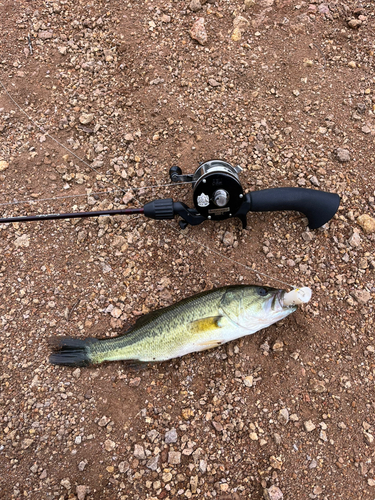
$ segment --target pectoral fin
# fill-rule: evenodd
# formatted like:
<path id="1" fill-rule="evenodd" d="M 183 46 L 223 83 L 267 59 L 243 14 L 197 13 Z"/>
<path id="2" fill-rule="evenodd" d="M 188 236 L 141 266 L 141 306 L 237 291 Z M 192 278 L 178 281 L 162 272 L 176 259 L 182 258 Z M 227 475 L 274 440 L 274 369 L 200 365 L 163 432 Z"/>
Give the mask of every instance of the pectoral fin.
<path id="1" fill-rule="evenodd" d="M 209 317 L 200 319 L 192 322 L 193 323 L 190 323 L 191 332 L 194 334 L 202 333 L 214 330 L 221 328 L 221 326 L 222 316 L 212 316 L 214 317 Z"/>
<path id="2" fill-rule="evenodd" d="M 195 321 L 190 324 L 191 332 L 194 337 L 194 341 L 195 345 L 201 347 L 201 350 L 208 349 L 216 347 L 222 343 L 221 336 L 219 332 L 223 325 L 223 316 L 214 316 L 200 319 Z M 215 337 L 215 332 L 217 332 L 217 339 L 211 337 Z"/>

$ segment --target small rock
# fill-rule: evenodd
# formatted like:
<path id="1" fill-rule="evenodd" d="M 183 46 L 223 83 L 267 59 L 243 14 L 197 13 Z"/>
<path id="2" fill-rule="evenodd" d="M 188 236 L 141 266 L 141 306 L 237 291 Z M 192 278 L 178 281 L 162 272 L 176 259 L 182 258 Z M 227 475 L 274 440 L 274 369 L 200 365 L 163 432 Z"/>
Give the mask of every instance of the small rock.
<path id="1" fill-rule="evenodd" d="M 266 489 L 264 489 L 263 494 L 264 499 L 267 500 L 282 500 L 283 498 L 283 494 L 281 490 L 277 486 L 273 485 L 270 488 Z"/>
<path id="2" fill-rule="evenodd" d="M 110 422 L 110 418 L 109 418 L 105 416 L 103 416 L 103 418 L 102 416 L 98 422 L 98 424 L 100 427 L 104 427 Z"/>
<path id="3" fill-rule="evenodd" d="M 375 487 L 375 480 L 371 478 L 369 478 L 367 482 L 369 486 L 373 487 L 374 485 Z"/>
<path id="4" fill-rule="evenodd" d="M 367 135 L 371 133 L 371 131 L 370 127 L 369 127 L 366 125 L 362 127 L 361 130 L 363 133 Z"/>
<path id="5" fill-rule="evenodd" d="M 361 227 L 365 233 L 370 234 L 375 232 L 375 219 L 365 213 L 357 218 L 357 222 Z"/>
<path id="6" fill-rule="evenodd" d="M 87 492 L 87 487 L 84 485 L 77 485 L 76 490 L 78 500 L 85 500 L 85 499 Z"/>
<path id="7" fill-rule="evenodd" d="M 181 452 L 171 451 L 168 453 L 168 463 L 172 465 L 176 465 L 180 464 L 181 460 Z"/>
<path id="8" fill-rule="evenodd" d="M 368 291 L 364 290 L 356 289 L 351 292 L 351 294 L 355 299 L 355 300 L 361 304 L 365 304 L 371 299 L 371 295 Z"/>
<path id="9" fill-rule="evenodd" d="M 348 241 L 349 245 L 355 248 L 359 247 L 361 243 L 362 240 L 358 232 L 356 231 L 354 231 Z"/>
<path id="10" fill-rule="evenodd" d="M 9 167 L 9 163 L 6 161 L 0 161 L 0 172 L 5 170 Z"/>
<path id="11" fill-rule="evenodd" d="M 29 235 L 25 234 L 23 234 L 23 235 L 17 238 L 14 242 L 14 244 L 16 248 L 25 247 L 29 247 L 30 243 L 30 239 Z"/>
<path id="12" fill-rule="evenodd" d="M 210 78 L 208 81 L 209 85 L 213 87 L 217 87 L 220 86 L 220 83 L 215 80 L 214 78 Z"/>
<path id="13" fill-rule="evenodd" d="M 305 421 L 304 424 L 305 430 L 308 432 L 312 432 L 316 427 L 311 420 L 307 420 L 309 421 Z"/>
<path id="14" fill-rule="evenodd" d="M 314 496 L 315 495 L 321 495 L 319 494 L 323 493 L 323 489 L 319 486 L 315 486 L 313 489 Z"/>
<path id="15" fill-rule="evenodd" d="M 175 428 L 172 428 L 172 429 L 166 432 L 164 440 L 166 444 L 169 444 L 177 442 L 178 436 Z"/>
<path id="16" fill-rule="evenodd" d="M 348 26 L 353 29 L 357 29 L 362 25 L 362 21 L 361 21 L 358 19 L 350 19 L 348 22 Z"/>
<path id="17" fill-rule="evenodd" d="M 122 314 L 122 310 L 120 308 L 116 307 L 114 307 L 111 312 L 111 316 L 115 318 L 119 318 Z"/>
<path id="18" fill-rule="evenodd" d="M 158 467 L 158 463 L 160 455 L 159 454 L 155 456 L 150 458 L 147 462 L 146 467 L 153 471 L 156 471 Z"/>
<path id="19" fill-rule="evenodd" d="M 319 437 L 322 441 L 327 442 L 328 439 L 327 436 L 326 432 L 323 430 L 321 430 L 319 436 Z"/>
<path id="20" fill-rule="evenodd" d="M 372 445 L 374 442 L 374 437 L 371 433 L 367 432 L 364 432 L 364 437 L 367 444 Z"/>
<path id="21" fill-rule="evenodd" d="M 130 142 L 134 141 L 134 136 L 130 133 L 126 133 L 124 137 L 125 141 Z"/>
<path id="22" fill-rule="evenodd" d="M 125 205 L 129 203 L 134 197 L 133 193 L 130 191 L 129 191 L 124 195 L 122 200 Z"/>
<path id="23" fill-rule="evenodd" d="M 243 381 L 244 385 L 247 387 L 252 387 L 253 385 L 253 377 L 254 376 L 250 375 L 246 377 L 245 377 Z"/>
<path id="24" fill-rule="evenodd" d="M 356 68 L 356 63 L 355 61 L 351 61 L 348 63 L 348 67 L 352 69 Z"/>
<path id="25" fill-rule="evenodd" d="M 287 409 L 285 408 L 284 408 L 280 410 L 278 416 L 278 420 L 282 425 L 286 425 L 289 421 L 289 413 Z"/>
<path id="26" fill-rule="evenodd" d="M 114 441 L 107 439 L 104 444 L 104 446 L 105 450 L 109 452 L 113 451 L 116 447 L 116 443 Z"/>
<path id="27" fill-rule="evenodd" d="M 22 449 L 26 449 L 30 447 L 33 444 L 34 440 L 29 438 L 27 438 L 22 441 Z"/>
<path id="28" fill-rule="evenodd" d="M 123 461 L 119 463 L 118 468 L 120 473 L 126 473 L 129 469 L 129 464 L 127 462 Z"/>
<path id="29" fill-rule="evenodd" d="M 199 11 L 202 7 L 202 6 L 199 0 L 192 0 L 189 5 L 190 10 L 194 12 L 195 12 Z"/>
<path id="30" fill-rule="evenodd" d="M 280 445 L 281 443 L 281 437 L 278 433 L 274 433 L 273 438 L 274 436 L 274 440 L 276 444 L 276 445 Z"/>
<path id="31" fill-rule="evenodd" d="M 190 35 L 192 39 L 196 40 L 199 44 L 204 45 L 207 41 L 208 36 L 205 27 L 205 22 L 203 17 L 201 17 L 194 23 L 190 31 Z"/>
<path id="32" fill-rule="evenodd" d="M 283 351 L 284 344 L 283 341 L 279 340 L 276 340 L 272 347 L 273 351 L 278 352 Z M 292 265 L 291 267 L 293 267 Z"/>
<path id="33" fill-rule="evenodd" d="M 86 125 L 90 123 L 94 120 L 94 114 L 92 113 L 86 114 L 88 113 L 83 113 L 79 118 L 80 123 L 84 125 Z"/>
<path id="34" fill-rule="evenodd" d="M 256 441 L 258 440 L 258 436 L 257 433 L 253 432 L 252 431 L 249 435 L 249 436 L 252 441 Z"/>
<path id="35" fill-rule="evenodd" d="M 233 246 L 235 239 L 234 235 L 232 232 L 226 231 L 223 236 L 223 238 L 222 240 L 224 245 L 230 247 L 228 246 Z"/>
<path id="36" fill-rule="evenodd" d="M 248 9 L 254 6 L 255 4 L 255 0 L 244 0 L 244 3 L 245 9 Z"/>
<path id="37" fill-rule="evenodd" d="M 208 465 L 206 460 L 201 459 L 199 463 L 199 468 L 200 472 L 205 473 L 207 469 L 207 465 Z"/>
<path id="38" fill-rule="evenodd" d="M 240 41 L 242 37 L 242 33 L 240 29 L 241 28 L 235 27 L 230 38 L 234 41 Z"/>
<path id="39" fill-rule="evenodd" d="M 71 483 L 69 478 L 65 478 L 60 481 L 60 483 L 61 485 L 68 490 L 72 489 L 71 488 Z"/>
<path id="40" fill-rule="evenodd" d="M 67 47 L 65 46 L 60 46 L 59 45 L 58 50 L 61 55 L 66 55 L 67 53 Z"/>
<path id="41" fill-rule="evenodd" d="M 86 460 L 81 461 L 78 465 L 78 469 L 81 471 L 83 471 L 88 463 L 88 461 Z"/>
<path id="42" fill-rule="evenodd" d="M 310 384 L 315 393 L 322 393 L 327 391 L 325 390 L 327 390 L 323 381 L 316 379 L 314 379 L 310 381 Z"/>
<path id="43" fill-rule="evenodd" d="M 320 184 L 316 176 L 311 176 L 309 179 L 311 184 L 317 187 L 321 186 L 320 185 Z"/>
<path id="44" fill-rule="evenodd" d="M 51 31 L 40 31 L 38 34 L 38 38 L 45 40 L 53 38 L 53 32 Z"/>
<path id="45" fill-rule="evenodd" d="M 142 460 L 146 458 L 145 452 L 143 446 L 136 444 L 135 443 L 134 452 L 134 456 L 139 459 Z"/>
<path id="46" fill-rule="evenodd" d="M 270 466 L 275 469 L 281 470 L 282 468 L 283 463 L 281 457 L 270 456 Z"/>
<path id="47" fill-rule="evenodd" d="M 129 382 L 129 386 L 132 387 L 138 387 L 140 385 L 141 379 L 140 377 L 134 377 L 136 378 L 131 378 Z"/>

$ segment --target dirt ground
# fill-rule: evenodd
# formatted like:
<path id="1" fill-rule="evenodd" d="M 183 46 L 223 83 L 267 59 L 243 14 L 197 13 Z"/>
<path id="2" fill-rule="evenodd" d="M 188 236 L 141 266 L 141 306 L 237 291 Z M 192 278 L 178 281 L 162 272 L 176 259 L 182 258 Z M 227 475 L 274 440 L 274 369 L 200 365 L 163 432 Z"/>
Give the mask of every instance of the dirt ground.
<path id="1" fill-rule="evenodd" d="M 374 199 L 375 113 L 374 41 L 375 9 L 373 2 L 272 0 L 193 0 L 30 1 L 1 0 L 0 57 L 0 216 L 142 206 L 153 199 L 171 197 L 192 206 L 191 186 L 170 186 L 169 167 L 179 165 L 184 173 L 193 173 L 200 163 L 218 157 L 243 168 L 240 178 L 245 192 L 272 187 L 293 186 L 333 191 L 341 196 L 340 210 L 322 229 L 309 231 L 305 217 L 297 212 L 248 213 L 246 231 L 236 219 L 180 229 L 177 221 L 153 221 L 140 215 L 8 224 L 0 225 L 0 497 L 6 499 L 207 499 L 375 499 L 374 385 L 375 211 Z M 81 370 L 49 365 L 49 337 L 64 335 L 78 338 L 116 336 L 143 314 L 201 291 L 228 284 L 255 283 L 291 289 L 276 280 L 313 289 L 311 302 L 275 326 L 216 349 L 136 370 L 119 361 Z M 207 40 L 193 40 L 190 31 L 197 20 L 203 17 Z"/>

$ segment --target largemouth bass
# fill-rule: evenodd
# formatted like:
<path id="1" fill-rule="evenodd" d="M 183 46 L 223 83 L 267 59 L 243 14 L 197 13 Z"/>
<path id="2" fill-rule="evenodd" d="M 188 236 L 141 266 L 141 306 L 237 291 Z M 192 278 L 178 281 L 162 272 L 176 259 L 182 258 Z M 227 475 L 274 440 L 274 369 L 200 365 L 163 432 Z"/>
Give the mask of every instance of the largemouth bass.
<path id="1" fill-rule="evenodd" d="M 130 330 L 123 335 L 114 338 L 102 339 L 88 338 L 84 340 L 69 338 L 56 338 L 51 342 L 54 350 L 49 359 L 52 364 L 76 366 L 86 366 L 106 361 L 125 360 L 135 360 L 141 362 L 159 362 L 183 356 L 189 353 L 210 349 L 238 338 L 252 334 L 286 317 L 297 309 L 295 303 L 285 299 L 296 295 L 294 291 L 286 294 L 285 290 L 249 285 L 234 285 L 203 292 L 172 305 L 141 317 Z"/>

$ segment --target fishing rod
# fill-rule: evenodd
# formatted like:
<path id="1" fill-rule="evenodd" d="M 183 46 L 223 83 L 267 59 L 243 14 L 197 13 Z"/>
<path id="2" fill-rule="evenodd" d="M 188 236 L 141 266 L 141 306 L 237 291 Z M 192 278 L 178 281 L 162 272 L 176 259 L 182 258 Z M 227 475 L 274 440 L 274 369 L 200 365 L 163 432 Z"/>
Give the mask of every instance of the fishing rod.
<path id="1" fill-rule="evenodd" d="M 333 217 L 338 209 L 340 202 L 340 198 L 337 194 L 323 191 L 303 188 L 287 187 L 274 188 L 244 193 L 238 174 L 242 171 L 241 166 L 234 167 L 224 160 L 210 160 L 201 164 L 193 174 L 183 174 L 179 166 L 173 166 L 169 172 L 172 183 L 191 183 L 193 190 L 194 208 L 190 208 L 184 203 L 175 201 L 171 198 L 153 200 L 140 208 L 133 208 L 69 213 L 39 214 L 4 218 L 0 218 L 0 223 L 6 223 L 81 218 L 103 216 L 142 214 L 146 217 L 158 220 L 173 219 L 176 215 L 180 217 L 179 225 L 183 230 L 189 225 L 196 226 L 207 220 L 219 221 L 234 217 L 240 219 L 244 229 L 247 225 L 247 212 L 288 211 L 292 210 L 301 212 L 307 217 L 309 228 L 314 229 L 321 227 Z"/>

